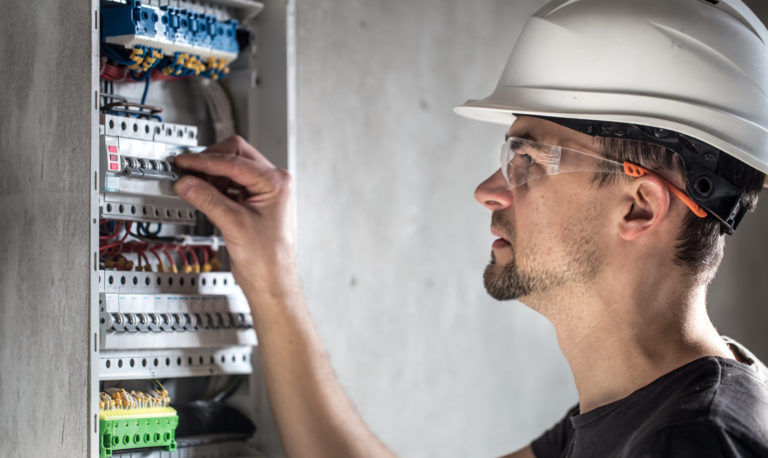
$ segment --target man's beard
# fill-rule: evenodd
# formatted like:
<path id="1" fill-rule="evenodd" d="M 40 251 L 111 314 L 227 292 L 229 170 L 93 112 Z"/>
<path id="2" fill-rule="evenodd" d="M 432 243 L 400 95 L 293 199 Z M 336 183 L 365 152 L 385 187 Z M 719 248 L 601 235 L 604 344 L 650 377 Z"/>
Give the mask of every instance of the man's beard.
<path id="1" fill-rule="evenodd" d="M 515 299 L 529 295 L 533 290 L 533 285 L 537 282 L 527 274 L 521 272 L 514 258 L 505 265 L 501 267 L 501 272 L 496 272 L 497 268 L 495 254 L 491 251 L 491 260 L 484 272 L 483 276 L 485 287 L 489 295 L 495 299 L 500 300 L 510 300 Z"/>
<path id="2" fill-rule="evenodd" d="M 561 234 L 562 246 L 570 247 L 570 251 L 565 253 L 566 259 L 554 266 L 535 265 L 536 253 L 535 245 L 524 253 L 518 252 L 516 246 L 519 242 L 516 238 L 514 228 L 501 213 L 493 213 L 492 224 L 506 235 L 510 244 L 508 248 L 512 253 L 512 259 L 504 265 L 497 265 L 495 253 L 491 252 L 491 260 L 483 274 L 485 288 L 490 296 L 498 300 L 512 300 L 547 291 L 564 285 L 570 282 L 585 282 L 593 279 L 597 274 L 599 265 L 595 238 L 583 225 L 578 228 L 570 227 Z M 519 264 L 518 259 L 527 260 L 524 266 Z"/>

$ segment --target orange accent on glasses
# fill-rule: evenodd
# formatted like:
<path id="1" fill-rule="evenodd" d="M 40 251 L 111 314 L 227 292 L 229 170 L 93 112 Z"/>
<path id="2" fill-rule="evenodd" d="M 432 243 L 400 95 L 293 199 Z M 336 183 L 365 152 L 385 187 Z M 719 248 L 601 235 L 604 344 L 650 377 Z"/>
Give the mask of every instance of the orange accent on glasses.
<path id="1" fill-rule="evenodd" d="M 623 162 L 624 172 L 628 175 L 634 177 L 641 177 L 647 175 L 653 175 L 660 179 L 672 193 L 676 196 L 698 217 L 703 218 L 707 216 L 707 211 L 705 210 L 691 199 L 687 194 L 664 178 L 657 174 L 640 166 L 627 161 Z"/>

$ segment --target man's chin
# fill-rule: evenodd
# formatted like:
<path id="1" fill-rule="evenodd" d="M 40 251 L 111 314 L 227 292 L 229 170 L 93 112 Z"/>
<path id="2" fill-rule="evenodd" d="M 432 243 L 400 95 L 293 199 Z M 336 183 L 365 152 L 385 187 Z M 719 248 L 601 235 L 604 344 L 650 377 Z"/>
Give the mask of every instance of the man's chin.
<path id="1" fill-rule="evenodd" d="M 485 289 L 490 296 L 497 300 L 522 300 L 531 293 L 529 283 L 520 272 L 514 260 L 510 261 L 505 264 L 499 264 L 493 256 L 491 261 L 486 268 L 483 276 Z"/>

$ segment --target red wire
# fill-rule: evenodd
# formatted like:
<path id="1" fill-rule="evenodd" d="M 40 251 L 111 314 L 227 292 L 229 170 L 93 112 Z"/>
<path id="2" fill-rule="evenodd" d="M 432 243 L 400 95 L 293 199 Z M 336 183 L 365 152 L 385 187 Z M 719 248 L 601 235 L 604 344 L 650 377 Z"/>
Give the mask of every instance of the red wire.
<path id="1" fill-rule="evenodd" d="M 199 260 L 195 252 L 194 248 L 190 247 L 189 247 L 187 251 L 191 254 L 193 261 L 195 265 L 200 266 Z"/>
<path id="2" fill-rule="evenodd" d="M 117 241 L 119 242 L 116 242 L 100 246 L 99 250 L 102 251 L 115 247 L 122 245 L 124 243 L 121 241 Z"/>
<path id="3" fill-rule="evenodd" d="M 168 251 L 166 247 L 167 246 L 163 246 L 162 245 L 161 250 L 167 258 L 169 262 L 169 268 L 171 268 L 175 267 L 175 262 L 174 262 L 172 257 Z"/>
<path id="4" fill-rule="evenodd" d="M 107 236 L 99 236 L 100 241 L 101 240 L 108 240 L 113 238 L 117 236 L 121 227 L 122 223 L 122 221 L 118 220 L 115 228 L 112 234 Z M 106 222 L 106 219 L 101 221 Z"/>
<path id="5" fill-rule="evenodd" d="M 150 262 L 146 254 L 146 252 L 147 251 L 143 250 L 139 253 L 144 260 L 147 266 L 151 266 Z"/>
<path id="6" fill-rule="evenodd" d="M 201 250 L 202 251 L 203 259 L 203 264 L 205 265 L 209 264 L 210 256 L 209 252 L 209 248 L 204 246 Z"/>
<path id="7" fill-rule="evenodd" d="M 188 267 L 189 265 L 188 261 L 185 255 L 183 250 L 180 246 L 176 246 L 175 248 L 180 255 L 182 260 L 183 260 L 184 267 Z"/>
<path id="8" fill-rule="evenodd" d="M 148 250 L 154 255 L 158 262 L 158 264 L 162 264 L 162 260 L 156 250 L 156 247 L 152 247 Z"/>
<path id="9" fill-rule="evenodd" d="M 125 233 L 121 239 L 120 241 L 123 242 L 125 241 L 129 234 L 132 226 L 132 221 L 129 221 L 126 226 Z"/>
<path id="10" fill-rule="evenodd" d="M 127 69 L 124 67 L 119 67 L 106 63 L 105 62 L 101 68 L 100 75 L 101 79 L 112 81 L 122 81 L 126 79 L 127 73 Z"/>

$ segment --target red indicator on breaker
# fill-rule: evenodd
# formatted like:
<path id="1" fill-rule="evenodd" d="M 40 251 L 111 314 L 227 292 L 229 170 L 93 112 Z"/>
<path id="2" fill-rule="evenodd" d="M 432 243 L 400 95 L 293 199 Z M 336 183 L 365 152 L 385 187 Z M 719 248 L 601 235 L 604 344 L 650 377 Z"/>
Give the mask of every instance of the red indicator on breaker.
<path id="1" fill-rule="evenodd" d="M 108 152 L 111 153 L 117 153 L 117 147 L 114 145 L 108 145 Z"/>
<path id="2" fill-rule="evenodd" d="M 115 154 L 110 154 L 109 157 L 109 161 L 118 161 L 118 156 Z"/>
<path id="3" fill-rule="evenodd" d="M 109 169 L 112 170 L 119 170 L 119 164 L 117 163 L 110 163 L 109 165 Z"/>

